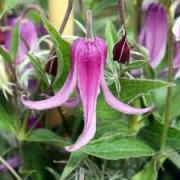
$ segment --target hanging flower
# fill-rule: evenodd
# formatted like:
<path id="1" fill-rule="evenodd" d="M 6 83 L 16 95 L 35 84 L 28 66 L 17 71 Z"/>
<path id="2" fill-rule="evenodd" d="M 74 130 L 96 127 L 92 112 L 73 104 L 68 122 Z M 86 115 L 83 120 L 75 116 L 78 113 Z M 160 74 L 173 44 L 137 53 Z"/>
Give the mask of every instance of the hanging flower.
<path id="1" fill-rule="evenodd" d="M 116 43 L 113 49 L 113 59 L 114 61 L 118 61 L 120 63 L 124 64 L 129 61 L 130 55 L 130 48 L 126 37 L 126 33 L 120 40 L 120 41 Z"/>
<path id="2" fill-rule="evenodd" d="M 149 52 L 150 62 L 151 66 L 154 68 L 158 66 L 165 54 L 166 50 L 167 41 L 168 33 L 168 27 L 167 14 L 165 8 L 160 4 L 155 3 L 151 3 L 148 8 L 143 27 L 142 28 L 139 37 L 139 43 L 145 46 Z"/>
<path id="3" fill-rule="evenodd" d="M 104 66 L 105 66 L 107 50 L 105 42 L 97 37 L 93 39 L 86 39 L 80 38 L 74 42 L 71 48 L 71 67 L 70 72 L 66 81 L 64 85 L 60 91 L 54 96 L 46 100 L 36 101 L 30 101 L 25 98 L 25 96 L 22 96 L 22 103 L 27 107 L 31 109 L 41 110 L 53 108 L 60 106 L 67 101 L 74 89 L 78 87 L 84 111 L 84 130 L 79 138 L 76 143 L 66 148 L 69 151 L 75 151 L 79 149 L 88 143 L 93 137 L 95 133 L 96 129 L 96 103 L 99 92 L 100 86 L 104 94 L 105 100 L 110 106 L 119 111 L 123 112 L 127 114 L 140 114 L 145 113 L 151 110 L 151 108 L 143 108 L 145 109 L 134 108 L 121 102 L 115 97 L 112 94 L 109 90 L 106 84 L 104 76 Z"/>
<path id="4" fill-rule="evenodd" d="M 18 50 L 15 61 L 17 68 L 18 72 L 17 73 L 19 84 L 24 88 L 28 88 L 29 82 L 29 80 L 34 80 L 33 78 L 34 72 L 33 67 L 30 62 L 28 57 L 27 54 L 31 52 L 38 52 L 39 50 L 38 38 L 36 28 L 34 24 L 30 21 L 28 19 L 24 19 L 20 21 L 19 28 L 20 39 L 19 40 L 19 45 Z M 11 31 L 7 31 L 5 37 L 5 48 L 8 50 L 10 50 L 10 46 L 12 38 L 12 30 L 9 30 Z M 17 18 L 8 18 L 7 21 L 7 26 L 11 27 L 11 29 L 13 29 L 15 26 L 17 22 Z"/>

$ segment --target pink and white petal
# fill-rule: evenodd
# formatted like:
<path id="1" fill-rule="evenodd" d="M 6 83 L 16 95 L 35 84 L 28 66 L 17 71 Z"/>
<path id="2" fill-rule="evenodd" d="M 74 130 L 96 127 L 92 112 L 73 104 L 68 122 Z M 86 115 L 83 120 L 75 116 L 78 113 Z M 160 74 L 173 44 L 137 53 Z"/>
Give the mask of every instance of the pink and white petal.
<path id="1" fill-rule="evenodd" d="M 26 99 L 24 95 L 21 98 L 22 103 L 27 107 L 31 109 L 40 110 L 49 109 L 60 106 L 61 105 L 66 102 L 76 86 L 77 82 L 77 77 L 75 64 L 74 66 L 71 70 L 66 81 L 60 91 L 54 96 L 49 98 L 49 99 L 38 101 L 31 101 Z"/>
<path id="2" fill-rule="evenodd" d="M 180 78 L 180 69 L 176 72 L 175 76 L 175 80 L 176 79 Z"/>
<path id="3" fill-rule="evenodd" d="M 71 151 L 69 152 L 75 151 L 86 145 L 94 136 L 96 129 L 96 103 L 99 90 L 100 80 L 104 66 L 104 60 L 103 49 L 102 51 L 98 50 L 101 48 L 95 46 L 96 42 L 96 40 L 93 42 L 87 42 L 81 41 L 85 44 L 84 45 L 82 52 L 80 53 L 79 54 L 77 66 L 78 76 L 78 85 L 82 102 L 84 113 L 84 128 L 82 133 L 76 142 L 72 145 L 68 147 L 66 147 L 66 150 Z"/>
<path id="4" fill-rule="evenodd" d="M 101 86 L 104 96 L 106 103 L 113 108 L 117 110 L 126 114 L 141 114 L 146 113 L 152 110 L 152 107 L 148 108 L 135 108 L 123 103 L 124 102 L 119 101 L 110 91 L 105 81 L 104 77 L 102 77 L 101 82 Z"/>
<path id="5" fill-rule="evenodd" d="M 180 17 L 178 17 L 175 21 L 173 26 L 172 29 L 173 34 L 176 40 L 176 41 L 180 41 Z"/>

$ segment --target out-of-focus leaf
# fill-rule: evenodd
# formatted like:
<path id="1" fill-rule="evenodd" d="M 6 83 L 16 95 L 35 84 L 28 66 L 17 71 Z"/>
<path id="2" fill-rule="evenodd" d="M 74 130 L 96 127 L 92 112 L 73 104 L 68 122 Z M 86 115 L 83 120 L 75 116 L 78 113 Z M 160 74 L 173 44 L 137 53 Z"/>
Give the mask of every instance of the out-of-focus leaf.
<path id="1" fill-rule="evenodd" d="M 144 167 L 143 170 L 142 170 L 133 176 L 132 180 L 156 180 L 157 178 L 157 173 L 156 162 L 152 160 L 153 161 L 148 162 Z"/>
<path id="2" fill-rule="evenodd" d="M 10 10 L 16 5 L 17 1 L 18 0 L 1 0 L 0 3 L 0 20 L 4 14 L 8 11 Z"/>
<path id="3" fill-rule="evenodd" d="M 60 180 L 66 180 L 67 178 L 72 172 L 74 170 L 78 167 L 79 164 L 82 160 L 84 158 L 87 156 L 86 154 L 81 152 L 82 151 L 79 151 L 71 153 L 70 157 L 64 170 L 61 176 Z"/>
<path id="4" fill-rule="evenodd" d="M 34 143 L 30 143 L 24 142 L 22 145 L 22 151 L 24 159 L 24 165 L 22 169 L 21 168 L 22 174 L 28 175 L 27 174 L 27 173 L 32 172 L 34 173 L 30 174 L 31 178 L 34 179 L 41 180 L 48 179 L 52 179 L 52 175 L 46 170 L 46 167 L 50 167 L 51 165 L 50 157 L 48 157 L 48 155 L 44 149 L 38 144 Z"/>
<path id="5" fill-rule="evenodd" d="M 105 159 L 114 160 L 129 158 L 133 157 L 134 158 L 146 156 L 153 156 L 155 153 L 155 151 L 149 146 L 142 141 L 134 137 L 129 136 L 115 135 L 116 136 L 111 135 L 109 136 L 103 137 L 97 140 L 95 140 L 91 142 L 83 148 L 82 147 L 81 151 L 90 155 L 91 155 Z"/>
<path id="6" fill-rule="evenodd" d="M 55 179 L 55 180 L 59 180 L 60 176 L 61 175 L 52 168 L 48 167 L 46 169 L 52 174 Z"/>
<path id="7" fill-rule="evenodd" d="M 156 121 L 152 121 L 147 127 L 143 128 L 140 132 L 140 137 L 141 135 L 146 142 L 147 143 L 154 148 L 158 150 L 160 145 L 162 130 L 162 124 Z M 179 142 L 180 136 L 180 130 L 172 127 L 169 127 L 167 141 L 167 145 L 175 150 L 180 150 L 180 140 Z M 167 153 L 171 153 L 172 152 L 167 149 Z"/>
<path id="8" fill-rule="evenodd" d="M 180 169 L 180 154 L 176 151 L 172 149 L 167 150 L 171 152 L 167 154 L 168 159 L 179 169 Z"/>
<path id="9" fill-rule="evenodd" d="M 19 32 L 19 23 L 16 23 L 15 27 L 13 28 L 11 42 L 10 51 L 12 59 L 15 60 L 16 56 L 19 46 L 19 38 L 22 38 L 18 36 L 20 35 Z"/>
<path id="10" fill-rule="evenodd" d="M 9 54 L 5 49 L 0 46 L 0 54 L 3 58 L 4 60 L 10 63 L 11 62 L 12 62 L 11 56 Z"/>
<path id="11" fill-rule="evenodd" d="M 16 118 L 15 113 L 12 108 L 10 104 L 7 104 L 3 98 L 0 98 L 0 129 L 10 132 L 15 133 L 15 124 Z"/>
<path id="12" fill-rule="evenodd" d="M 54 133 L 51 131 L 47 129 L 42 129 L 44 128 L 40 129 L 34 130 L 26 140 L 26 141 L 31 142 L 40 142 L 44 143 L 53 144 L 58 146 L 63 147 L 66 145 L 69 145 L 69 141 L 67 141 Z"/>
<path id="13" fill-rule="evenodd" d="M 59 90 L 59 89 L 62 85 L 67 77 L 70 67 L 70 44 L 61 38 L 60 34 L 56 30 L 50 23 L 46 18 L 42 17 L 42 22 L 43 20 L 44 25 L 51 37 L 54 43 L 59 60 L 58 63 L 59 68 L 58 69 L 61 73 L 60 72 L 54 82 L 53 86 L 55 90 Z"/>
<path id="14" fill-rule="evenodd" d="M 157 80 L 141 79 L 127 79 L 123 78 L 121 79 L 120 80 L 121 88 L 120 99 L 121 99 L 126 102 L 132 101 L 134 99 L 138 97 L 146 94 L 153 90 L 157 90 L 155 89 L 171 86 L 173 86 L 173 84 L 170 84 L 164 81 Z"/>

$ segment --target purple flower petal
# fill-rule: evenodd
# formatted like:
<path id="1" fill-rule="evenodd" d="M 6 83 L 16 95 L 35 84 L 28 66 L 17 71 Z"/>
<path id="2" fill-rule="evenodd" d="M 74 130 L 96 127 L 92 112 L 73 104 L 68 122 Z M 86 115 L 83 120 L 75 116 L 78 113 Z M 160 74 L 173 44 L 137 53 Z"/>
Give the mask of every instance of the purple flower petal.
<path id="1" fill-rule="evenodd" d="M 16 156 L 8 160 L 7 159 L 7 163 L 13 168 L 16 168 L 20 166 L 20 160 L 19 156 Z M 4 171 L 8 170 L 6 166 L 3 164 L 1 164 L 0 167 L 0 171 Z"/>
<path id="2" fill-rule="evenodd" d="M 62 88 L 56 95 L 46 100 L 36 101 L 30 101 L 25 99 L 25 96 L 22 96 L 21 99 L 22 103 L 27 107 L 31 109 L 41 110 L 54 108 L 59 106 L 66 102 L 71 94 L 76 85 L 77 79 L 76 70 L 75 65 L 73 65 L 67 79 Z"/>
<path id="3" fill-rule="evenodd" d="M 168 29 L 167 14 L 164 7 L 162 5 L 154 3 L 152 3 L 149 7 L 147 11 L 146 17 L 145 19 L 144 26 L 143 26 L 139 36 L 139 43 L 143 45 L 149 50 L 150 62 L 153 68 L 154 67 L 155 68 L 161 61 L 164 56 L 166 51 L 167 39 L 168 33 Z"/>
<path id="4" fill-rule="evenodd" d="M 71 151 L 75 151 L 79 149 L 88 143 L 94 136 L 96 129 L 96 103 L 99 90 L 99 86 L 104 66 L 104 50 L 99 48 L 96 43 L 97 40 L 92 41 L 87 41 L 87 42 L 83 39 L 78 40 L 82 43 L 82 49 L 78 53 L 77 60 L 78 84 L 79 89 L 82 101 L 82 103 L 84 111 L 84 129 L 82 133 L 76 143 L 68 147 L 66 147 L 66 150 Z M 101 44 L 105 47 L 105 43 L 101 39 Z"/>
<path id="5" fill-rule="evenodd" d="M 101 87 L 104 95 L 105 101 L 106 101 L 108 105 L 117 110 L 126 114 L 141 114 L 146 113 L 152 110 L 152 106 L 151 108 L 145 108 L 139 109 L 141 108 L 135 108 L 123 103 L 123 102 L 120 101 L 115 97 L 113 95 L 109 90 L 109 88 L 108 88 L 106 83 L 104 77 L 102 77 L 101 82 Z"/>

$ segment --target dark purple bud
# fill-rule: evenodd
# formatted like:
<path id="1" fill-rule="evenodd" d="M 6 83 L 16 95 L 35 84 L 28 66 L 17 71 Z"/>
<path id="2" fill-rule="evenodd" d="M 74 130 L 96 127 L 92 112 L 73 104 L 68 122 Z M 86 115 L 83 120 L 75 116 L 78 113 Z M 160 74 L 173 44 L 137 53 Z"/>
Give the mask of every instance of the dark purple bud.
<path id="1" fill-rule="evenodd" d="M 45 71 L 49 74 L 55 76 L 56 76 L 57 72 L 57 68 L 58 64 L 57 57 L 54 58 L 48 61 L 46 65 L 45 66 Z"/>
<path id="2" fill-rule="evenodd" d="M 5 34 L 0 28 L 0 45 L 6 44 L 5 43 Z"/>
<path id="3" fill-rule="evenodd" d="M 124 35 L 119 42 L 116 43 L 113 49 L 113 60 L 123 64 L 129 61 L 130 55 L 130 48 L 127 40 L 126 35 Z"/>

